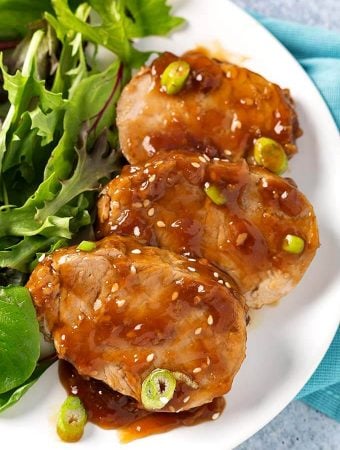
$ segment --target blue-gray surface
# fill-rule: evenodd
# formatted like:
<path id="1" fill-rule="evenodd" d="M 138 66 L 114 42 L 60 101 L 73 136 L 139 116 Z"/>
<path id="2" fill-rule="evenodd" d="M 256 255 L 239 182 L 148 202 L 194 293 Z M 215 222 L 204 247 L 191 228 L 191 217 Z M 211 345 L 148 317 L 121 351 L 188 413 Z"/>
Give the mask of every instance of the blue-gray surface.
<path id="1" fill-rule="evenodd" d="M 254 10 L 264 15 L 289 20 L 295 21 L 311 25 L 318 25 L 340 31 L 340 0 L 232 0 L 241 7 Z"/>
<path id="2" fill-rule="evenodd" d="M 247 441 L 237 448 L 237 450 L 284 450 L 288 449 L 303 450 L 340 450 L 340 424 L 330 419 L 300 402 L 294 401 L 269 424 Z M 242 7 L 251 9 L 265 15 L 312 25 L 318 25 L 340 31 L 340 0 L 234 0 L 235 3 Z"/>

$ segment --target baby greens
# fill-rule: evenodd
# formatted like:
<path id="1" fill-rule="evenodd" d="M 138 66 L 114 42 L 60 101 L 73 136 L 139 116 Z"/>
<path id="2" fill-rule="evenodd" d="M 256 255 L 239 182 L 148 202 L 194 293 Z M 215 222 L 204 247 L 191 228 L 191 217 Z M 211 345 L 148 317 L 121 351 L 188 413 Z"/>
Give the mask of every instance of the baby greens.
<path id="1" fill-rule="evenodd" d="M 90 0 L 86 3 L 75 0 L 44 0 L 37 2 L 22 0 L 0 0 L 0 48 L 7 49 L 0 58 L 0 284 L 23 283 L 26 278 L 21 273 L 29 274 L 40 255 L 75 241 L 90 238 L 96 194 L 102 184 L 120 169 L 120 159 L 115 121 L 117 101 L 124 86 L 130 80 L 132 70 L 140 66 L 149 56 L 151 52 L 141 52 L 135 46 L 135 39 L 153 35 L 165 35 L 184 21 L 180 18 L 172 16 L 165 0 Z M 44 369 L 44 364 L 36 365 L 39 354 L 38 325 L 28 291 L 23 286 L 0 288 L 0 411 L 16 402 L 33 383 Z M 112 52 L 111 63 L 100 71 L 97 48 L 99 44 Z"/>
<path id="2" fill-rule="evenodd" d="M 36 20 L 40 20 L 45 10 L 46 11 L 53 11 L 50 0 L 41 0 L 37 1 L 27 0 L 0 0 L 0 40 L 4 40 L 17 39 L 24 36 L 27 33 L 29 24 Z M 70 3 L 73 7 L 81 2 L 78 0 L 71 0 Z"/>
<path id="3" fill-rule="evenodd" d="M 27 391 L 39 378 L 42 374 L 55 360 L 55 358 L 45 360 L 41 361 L 40 360 L 37 364 L 31 376 L 26 380 L 19 386 L 8 391 L 4 393 L 0 394 L 0 413 L 6 409 L 12 406 L 19 401 L 22 397 Z"/>
<path id="4" fill-rule="evenodd" d="M 39 327 L 36 319 L 35 312 L 28 290 L 24 287 L 8 287 L 0 289 L 0 394 L 15 388 L 24 382 L 32 373 L 39 357 L 40 349 Z"/>

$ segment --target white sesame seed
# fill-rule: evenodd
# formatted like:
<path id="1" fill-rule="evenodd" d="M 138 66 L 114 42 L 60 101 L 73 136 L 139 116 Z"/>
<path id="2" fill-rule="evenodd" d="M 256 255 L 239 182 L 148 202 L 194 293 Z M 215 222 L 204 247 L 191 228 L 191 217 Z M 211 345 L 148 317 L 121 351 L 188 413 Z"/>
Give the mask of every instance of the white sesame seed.
<path id="1" fill-rule="evenodd" d="M 111 292 L 113 293 L 118 291 L 119 287 L 118 283 L 114 283 L 111 288 Z"/>
<path id="2" fill-rule="evenodd" d="M 62 334 L 61 336 L 61 340 L 64 341 L 66 338 L 65 334 Z"/>
<path id="3" fill-rule="evenodd" d="M 195 262 L 198 260 L 195 258 L 188 258 L 188 261 Z"/>
<path id="4" fill-rule="evenodd" d="M 149 183 L 147 180 L 145 181 L 141 184 L 140 189 L 140 190 L 144 191 L 143 190 L 147 189 L 148 185 L 149 187 Z"/>
<path id="5" fill-rule="evenodd" d="M 136 274 L 137 270 L 135 266 L 133 265 L 130 266 L 130 271 L 132 274 Z"/>
<path id="6" fill-rule="evenodd" d="M 179 295 L 178 291 L 174 291 L 171 298 L 173 301 L 177 299 Z"/>
<path id="7" fill-rule="evenodd" d="M 118 225 L 113 225 L 112 227 L 111 225 L 111 230 L 114 231 L 116 231 L 118 227 Z"/>
<path id="8" fill-rule="evenodd" d="M 143 324 L 139 323 L 141 324 L 137 324 L 134 328 L 134 330 L 140 330 L 142 328 Z"/>
<path id="9" fill-rule="evenodd" d="M 94 303 L 93 307 L 94 311 L 95 311 L 99 310 L 102 306 L 102 301 L 100 299 L 96 299 L 96 301 Z"/>
<path id="10" fill-rule="evenodd" d="M 154 155 L 156 151 L 155 149 L 151 143 L 151 137 L 149 136 L 145 136 L 142 142 L 142 145 L 146 152 L 147 152 L 148 156 L 150 156 Z"/>
<path id="11" fill-rule="evenodd" d="M 262 178 L 262 185 L 264 188 L 268 187 L 268 183 L 266 179 L 264 178 Z"/>
<path id="12" fill-rule="evenodd" d="M 135 254 L 141 254 L 141 250 L 139 249 L 134 249 L 130 251 L 132 252 L 130 253 Z"/>
<path id="13" fill-rule="evenodd" d="M 209 315 L 207 321 L 208 325 L 213 325 L 214 321 L 212 315 Z"/>
<path id="14" fill-rule="evenodd" d="M 248 233 L 240 233 L 237 237 L 236 242 L 236 246 L 240 246 L 243 245 L 246 240 L 248 236 Z"/>
<path id="15" fill-rule="evenodd" d="M 215 278 L 219 278 L 219 276 L 218 272 L 214 272 L 213 274 Z"/>
<path id="16" fill-rule="evenodd" d="M 38 262 L 42 262 L 45 258 L 46 256 L 44 252 L 38 259 Z"/>
<path id="17" fill-rule="evenodd" d="M 194 373 L 196 374 L 197 373 L 201 372 L 202 369 L 199 367 L 198 367 L 194 369 L 193 372 Z"/>
<path id="18" fill-rule="evenodd" d="M 134 202 L 136 203 L 132 203 L 132 207 L 137 208 L 141 208 L 143 206 L 141 202 Z"/>
<path id="19" fill-rule="evenodd" d="M 203 79 L 203 78 L 202 74 L 198 74 L 196 77 L 197 82 L 198 81 L 202 81 Z"/>
<path id="20" fill-rule="evenodd" d="M 242 127 L 242 123 L 238 120 L 236 114 L 234 114 L 234 117 L 232 123 L 231 121 L 230 130 L 233 134 L 237 129 Z"/>
<path id="21" fill-rule="evenodd" d="M 123 299 L 121 300 L 116 300 L 116 303 L 118 307 L 122 307 L 125 303 L 127 301 Z"/>
<path id="22" fill-rule="evenodd" d="M 190 399 L 190 396 L 188 396 L 183 399 L 183 403 L 187 403 Z"/>
<path id="23" fill-rule="evenodd" d="M 148 174 L 149 173 L 149 169 L 147 168 L 143 170 L 144 175 L 145 174 Z"/>
<path id="24" fill-rule="evenodd" d="M 208 163 L 210 160 L 210 159 L 208 155 L 204 154 L 203 155 L 203 156 L 206 160 Z"/>
<path id="25" fill-rule="evenodd" d="M 288 197 L 288 193 L 289 192 L 285 191 L 281 194 L 281 198 L 284 199 L 286 199 Z"/>
<path id="26" fill-rule="evenodd" d="M 140 235 L 140 230 L 138 226 L 135 226 L 133 230 L 133 232 L 134 236 L 139 237 Z"/>
<path id="27" fill-rule="evenodd" d="M 154 353 L 149 353 L 151 354 L 147 355 L 146 360 L 148 362 L 152 362 L 154 358 Z"/>
<path id="28" fill-rule="evenodd" d="M 192 162 L 191 165 L 195 168 L 200 168 L 200 164 L 197 162 Z"/>
<path id="29" fill-rule="evenodd" d="M 195 330 L 195 335 L 197 335 L 201 334 L 202 330 L 202 328 L 200 327 Z"/>
<path id="30" fill-rule="evenodd" d="M 216 420 L 220 417 L 220 413 L 218 411 L 216 414 L 215 412 L 212 416 L 212 420 Z"/>
<path id="31" fill-rule="evenodd" d="M 286 127 L 282 126 L 281 121 L 278 121 L 274 128 L 275 133 L 279 135 L 285 128 Z"/>
<path id="32" fill-rule="evenodd" d="M 203 293 L 201 292 L 205 292 L 204 286 L 203 285 L 199 285 L 197 290 L 199 291 L 197 292 Z"/>
<path id="33" fill-rule="evenodd" d="M 162 221 L 157 221 L 157 227 L 162 228 L 166 227 L 165 223 Z"/>
<path id="34" fill-rule="evenodd" d="M 225 285 L 227 288 L 231 288 L 231 287 L 230 283 L 226 281 L 225 284 Z"/>
<path id="35" fill-rule="evenodd" d="M 154 174 L 149 177 L 149 182 L 154 182 L 156 179 L 156 175 Z"/>
<path id="36" fill-rule="evenodd" d="M 76 386 L 72 386 L 71 391 L 73 395 L 77 395 L 78 393 L 78 387 Z"/>
<path id="37" fill-rule="evenodd" d="M 199 158 L 199 159 L 202 163 L 206 163 L 207 162 L 205 158 L 204 157 L 200 155 Z"/>
<path id="38" fill-rule="evenodd" d="M 177 220 L 175 221 L 171 224 L 171 227 L 176 228 L 178 228 L 180 225 L 179 221 Z"/>
<path id="39" fill-rule="evenodd" d="M 206 190 L 207 189 L 210 187 L 210 183 L 209 182 L 205 182 L 204 186 Z"/>
<path id="40" fill-rule="evenodd" d="M 232 155 L 232 153 L 229 149 L 225 149 L 224 152 L 225 155 L 228 156 Z"/>
<path id="41" fill-rule="evenodd" d="M 141 431 L 141 426 L 138 425 L 136 428 L 136 431 L 139 432 Z"/>
<path id="42" fill-rule="evenodd" d="M 146 207 L 148 207 L 150 204 L 151 203 L 149 199 L 145 199 L 143 202 L 143 206 Z"/>
<path id="43" fill-rule="evenodd" d="M 206 360 L 208 367 L 210 365 L 211 361 L 209 357 L 210 356 L 207 356 Z"/>
<path id="44" fill-rule="evenodd" d="M 219 282 L 218 283 L 222 285 L 224 284 L 223 280 L 221 279 L 217 281 Z"/>
<path id="45" fill-rule="evenodd" d="M 148 213 L 147 213 L 149 217 L 153 216 L 155 211 L 155 209 L 154 208 L 150 208 L 148 211 Z"/>
<path id="46" fill-rule="evenodd" d="M 196 272 L 196 269 L 190 266 L 188 266 L 187 269 L 192 272 Z"/>

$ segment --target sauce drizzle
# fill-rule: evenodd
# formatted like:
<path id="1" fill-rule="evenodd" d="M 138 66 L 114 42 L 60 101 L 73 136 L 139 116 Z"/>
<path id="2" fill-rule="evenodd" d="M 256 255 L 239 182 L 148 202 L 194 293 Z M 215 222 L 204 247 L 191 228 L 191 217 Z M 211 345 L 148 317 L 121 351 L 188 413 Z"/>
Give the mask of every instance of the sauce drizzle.
<path id="1" fill-rule="evenodd" d="M 77 395 L 83 403 L 87 412 L 89 421 L 105 429 L 119 429 L 120 439 L 124 444 L 133 440 L 155 434 L 166 432 L 181 426 L 192 426 L 207 421 L 217 419 L 225 407 L 225 401 L 223 397 L 216 398 L 210 403 L 190 410 L 177 413 L 152 413 L 139 408 L 138 403 L 133 398 L 126 396 L 114 391 L 104 383 L 95 379 L 81 376 L 71 364 L 63 360 L 59 360 L 59 376 L 63 386 L 69 395 Z"/>

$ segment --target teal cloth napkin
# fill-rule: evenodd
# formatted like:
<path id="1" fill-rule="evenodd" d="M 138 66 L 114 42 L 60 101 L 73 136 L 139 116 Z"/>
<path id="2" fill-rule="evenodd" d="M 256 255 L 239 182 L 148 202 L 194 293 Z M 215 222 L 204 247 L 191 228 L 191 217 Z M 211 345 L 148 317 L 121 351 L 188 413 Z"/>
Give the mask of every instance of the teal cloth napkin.
<path id="1" fill-rule="evenodd" d="M 314 82 L 328 105 L 332 113 L 338 128 L 340 128 L 340 35 L 336 32 L 314 27 L 264 17 L 252 12 L 253 16 L 259 20 L 296 58 Z M 337 333 L 324 358 L 313 375 L 296 398 L 301 400 L 332 418 L 340 422 L 340 328 Z"/>

